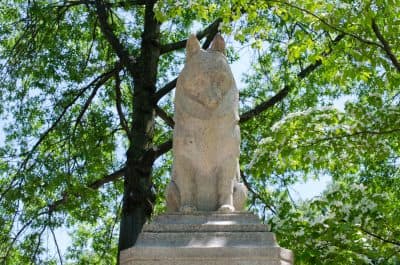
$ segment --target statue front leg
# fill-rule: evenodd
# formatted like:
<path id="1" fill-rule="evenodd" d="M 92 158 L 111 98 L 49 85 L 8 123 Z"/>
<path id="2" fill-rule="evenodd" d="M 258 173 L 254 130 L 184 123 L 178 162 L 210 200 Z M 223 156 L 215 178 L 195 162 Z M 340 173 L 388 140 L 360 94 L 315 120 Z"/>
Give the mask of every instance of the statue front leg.
<path id="1" fill-rule="evenodd" d="M 180 195 L 180 206 L 179 211 L 182 212 L 187 213 L 191 212 L 196 211 L 196 203 L 195 205 L 196 200 L 195 191 L 196 187 L 195 174 L 196 173 L 191 161 L 185 157 L 180 155 L 176 155 L 174 163 L 174 178 L 173 178 L 175 182 L 178 187 Z"/>
<path id="2" fill-rule="evenodd" d="M 219 208 L 218 211 L 225 212 L 231 212 L 235 211 L 233 203 L 233 188 L 235 181 L 236 172 L 237 166 L 236 164 L 238 159 L 231 157 L 226 159 L 220 169 L 218 176 L 218 204 Z"/>

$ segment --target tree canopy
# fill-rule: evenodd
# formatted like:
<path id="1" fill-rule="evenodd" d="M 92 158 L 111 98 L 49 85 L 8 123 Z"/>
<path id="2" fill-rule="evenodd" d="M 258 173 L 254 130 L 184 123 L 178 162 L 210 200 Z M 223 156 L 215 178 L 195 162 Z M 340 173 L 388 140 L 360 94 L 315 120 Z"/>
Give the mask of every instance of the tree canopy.
<path id="1" fill-rule="evenodd" d="M 186 39 L 194 28 L 205 50 L 218 31 L 228 39 L 227 57 L 231 63 L 241 59 L 240 46 L 249 50 L 250 68 L 243 77 L 240 89 L 241 163 L 242 178 L 249 190 L 248 209 L 259 214 L 277 235 L 279 244 L 294 251 L 296 264 L 400 264 L 400 2 L 391 0 L 262 1 L 224 0 L 219 1 L 199 0 L 176 1 L 166 0 L 5 0 L 0 3 L 0 112 L 3 138 L 0 147 L 0 262 L 6 264 L 116 264 L 119 251 L 133 246 L 144 222 L 165 209 L 164 190 L 170 174 L 173 119 L 173 94 L 177 76 L 183 64 Z M 291 186 L 309 179 L 317 179 L 324 175 L 333 181 L 320 196 L 305 200 L 292 199 Z M 69 231 L 72 241 L 66 252 L 60 252 L 57 232 L 60 228 Z"/>

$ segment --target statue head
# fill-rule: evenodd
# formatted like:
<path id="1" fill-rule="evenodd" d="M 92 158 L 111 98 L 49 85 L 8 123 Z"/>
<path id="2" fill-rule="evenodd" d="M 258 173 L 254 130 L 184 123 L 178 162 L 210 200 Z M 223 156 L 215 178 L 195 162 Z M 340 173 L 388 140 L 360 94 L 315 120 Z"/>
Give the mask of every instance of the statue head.
<path id="1" fill-rule="evenodd" d="M 211 47 L 207 50 L 202 49 L 199 42 L 194 34 L 187 40 L 186 51 L 186 63 L 178 79 L 177 86 L 177 91 L 185 91 L 185 95 L 191 100 L 190 107 L 193 109 L 193 116 L 209 116 L 208 112 L 217 109 L 221 104 L 226 93 L 231 90 L 236 90 L 235 81 L 225 54 L 225 42 L 221 35 L 217 33 L 212 42 Z M 188 109 L 187 112 L 192 112 Z"/>

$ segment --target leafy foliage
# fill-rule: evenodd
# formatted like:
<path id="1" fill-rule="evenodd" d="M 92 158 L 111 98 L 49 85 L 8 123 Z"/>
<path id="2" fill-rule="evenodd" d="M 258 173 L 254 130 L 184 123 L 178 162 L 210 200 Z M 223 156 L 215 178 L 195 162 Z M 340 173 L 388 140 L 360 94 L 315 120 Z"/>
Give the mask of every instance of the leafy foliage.
<path id="1" fill-rule="evenodd" d="M 400 4 L 396 1 L 352 1 L 340 0 L 318 1 L 225 1 L 194 0 L 184 1 L 90 1 L 31 1 L 9 0 L 0 4 L 0 59 L 1 69 L 0 110 L 4 139 L 0 145 L 0 261 L 6 264 L 110 264 L 116 261 L 118 248 L 117 244 L 120 215 L 125 210 L 121 202 L 125 187 L 122 182 L 126 163 L 125 152 L 139 143 L 133 141 L 135 112 L 143 107 L 132 104 L 138 96 L 139 78 L 129 63 L 141 58 L 145 44 L 146 8 L 154 4 L 154 16 L 161 25 L 157 74 L 154 111 L 158 115 L 151 126 L 155 130 L 148 149 L 153 151 L 152 189 L 156 194 L 154 214 L 164 211 L 163 193 L 169 176 L 171 162 L 170 145 L 172 121 L 173 81 L 183 64 L 182 42 L 193 28 L 205 29 L 198 34 L 206 45 L 215 24 L 226 35 L 234 39 L 232 43 L 251 49 L 251 69 L 243 78 L 245 86 L 240 88 L 242 145 L 241 168 L 250 192 L 249 208 L 260 214 L 277 234 L 281 246 L 293 249 L 298 264 L 400 264 L 400 193 L 400 104 L 400 27 Z M 333 181 L 320 196 L 303 201 L 292 199 L 290 187 L 294 184 L 328 175 Z M 65 252 L 57 245 L 57 230 L 61 228 L 69 231 L 72 242 Z M 104 29 L 104 20 L 130 58 L 120 57 L 121 52 Z M 228 52 L 231 61 L 239 59 L 241 52 L 232 48 Z M 107 18 L 102 17 L 99 6 L 105 6 Z"/>

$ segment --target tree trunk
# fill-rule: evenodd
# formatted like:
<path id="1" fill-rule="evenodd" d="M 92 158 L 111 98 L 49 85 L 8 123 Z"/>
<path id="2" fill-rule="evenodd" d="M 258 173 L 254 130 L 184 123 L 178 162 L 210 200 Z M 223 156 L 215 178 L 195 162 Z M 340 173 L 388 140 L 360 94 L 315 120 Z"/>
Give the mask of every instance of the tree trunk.
<path id="1" fill-rule="evenodd" d="M 153 10 L 154 4 L 146 4 L 145 11 L 144 29 L 141 44 L 141 53 L 137 62 L 137 74 L 134 78 L 134 87 L 133 110 L 131 133 L 129 137 L 130 145 L 127 155 L 126 170 L 125 174 L 123 203 L 118 250 L 119 251 L 132 247 L 135 243 L 145 221 L 151 215 L 155 198 L 152 189 L 152 181 L 151 176 L 154 159 L 152 154 L 155 117 L 154 105 L 152 99 L 156 89 L 157 71 L 160 52 L 160 24 L 156 21 Z"/>

